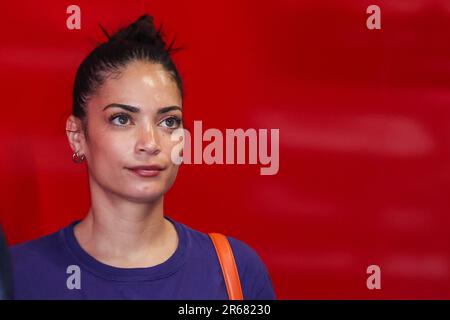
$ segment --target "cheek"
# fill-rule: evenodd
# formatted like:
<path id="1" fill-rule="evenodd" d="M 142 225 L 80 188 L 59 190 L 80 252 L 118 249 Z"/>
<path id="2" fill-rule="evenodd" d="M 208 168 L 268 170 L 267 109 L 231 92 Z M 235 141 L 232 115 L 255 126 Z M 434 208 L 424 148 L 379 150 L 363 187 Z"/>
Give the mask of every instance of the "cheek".
<path id="1" fill-rule="evenodd" d="M 167 175 L 168 183 L 171 184 L 175 178 L 177 174 L 180 165 L 176 165 L 173 161 L 172 163 L 172 152 L 179 144 L 179 142 L 171 140 L 171 134 L 167 134 L 162 137 L 161 142 L 161 153 L 163 154 L 159 155 L 164 157 L 164 161 L 167 165 Z"/>
<path id="2" fill-rule="evenodd" d="M 165 191 L 167 191 L 171 188 L 175 181 L 178 173 L 179 166 L 171 163 L 170 167 L 167 169 L 165 183 L 165 187 L 164 185 Z"/>
<path id="3" fill-rule="evenodd" d="M 108 164 L 115 164 L 118 160 L 124 159 L 130 147 L 130 140 L 120 135 L 116 135 L 109 133 L 101 133 L 96 136 L 95 144 L 90 147 L 90 152 L 94 161 L 97 162 L 102 162 L 97 165 L 101 165 L 108 168 Z"/>
<path id="4" fill-rule="evenodd" d="M 169 134 L 162 135 L 160 146 L 161 148 L 161 154 L 162 152 L 168 165 L 178 167 L 172 162 L 171 157 L 173 150 L 178 146 L 180 142 L 178 141 L 172 141 L 171 139 L 171 135 Z"/>

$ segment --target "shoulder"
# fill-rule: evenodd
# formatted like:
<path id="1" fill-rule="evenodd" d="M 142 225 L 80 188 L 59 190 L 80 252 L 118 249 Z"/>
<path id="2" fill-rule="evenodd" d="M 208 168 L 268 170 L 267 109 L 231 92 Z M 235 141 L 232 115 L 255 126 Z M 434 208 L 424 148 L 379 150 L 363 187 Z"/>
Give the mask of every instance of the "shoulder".
<path id="1" fill-rule="evenodd" d="M 270 274 L 267 267 L 257 252 L 249 245 L 243 241 L 230 236 L 227 236 L 235 258 L 241 280 L 241 282 L 244 282 L 243 286 L 244 296 L 248 299 L 265 299 L 270 300 L 276 298 Z"/>
<path id="2" fill-rule="evenodd" d="M 32 270 L 37 271 L 42 268 L 46 268 L 50 265 L 55 263 L 61 255 L 62 244 L 60 231 L 52 233 L 33 240 L 11 246 L 10 249 L 12 264 L 14 273 L 23 274 L 23 272 L 32 271 Z"/>
<path id="3" fill-rule="evenodd" d="M 245 242 L 229 235 L 225 234 L 230 244 L 236 263 L 245 299 L 275 299 L 275 294 L 273 289 L 272 282 L 269 272 L 265 264 L 257 252 L 249 245 Z M 204 249 L 216 259 L 217 258 L 212 240 L 207 233 L 201 232 L 185 225 L 183 226 L 197 247 L 199 246 Z M 199 250 L 198 254 L 203 250 Z"/>
<path id="4" fill-rule="evenodd" d="M 58 242 L 59 231 L 40 237 L 36 239 L 17 244 L 10 247 L 11 254 L 18 257 L 22 256 L 29 253 L 31 254 L 36 253 L 36 251 L 46 250 L 47 249 L 54 246 L 56 242 Z"/>
<path id="5" fill-rule="evenodd" d="M 65 283 L 66 270 L 70 257 L 66 246 L 63 239 L 63 234 L 62 229 L 58 231 L 41 237 L 36 239 L 12 246 L 10 248 L 13 279 L 13 289 L 14 299 L 40 299 L 44 297 L 55 297 L 62 296 L 60 291 L 62 287 L 53 284 Z"/>
<path id="6" fill-rule="evenodd" d="M 244 242 L 228 235 L 224 234 L 229 242 L 233 252 L 236 262 L 239 263 L 242 270 L 249 268 L 265 267 L 262 261 L 254 249 Z M 179 222 L 177 222 L 186 233 L 189 242 L 197 249 L 201 249 L 200 251 L 206 250 L 215 252 L 214 246 L 209 234 L 198 230 Z"/>

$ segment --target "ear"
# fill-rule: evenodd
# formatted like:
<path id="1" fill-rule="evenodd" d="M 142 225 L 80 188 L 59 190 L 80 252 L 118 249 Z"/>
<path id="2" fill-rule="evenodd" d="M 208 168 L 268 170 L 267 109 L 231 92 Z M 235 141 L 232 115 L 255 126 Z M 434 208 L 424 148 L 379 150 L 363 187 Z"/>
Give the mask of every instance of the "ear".
<path id="1" fill-rule="evenodd" d="M 83 150 L 84 144 L 84 136 L 82 124 L 80 119 L 72 115 L 70 115 L 67 120 L 66 123 L 66 132 L 69 143 L 72 150 L 72 151 L 77 152 L 81 155 L 81 154 L 85 154 L 86 150 Z"/>

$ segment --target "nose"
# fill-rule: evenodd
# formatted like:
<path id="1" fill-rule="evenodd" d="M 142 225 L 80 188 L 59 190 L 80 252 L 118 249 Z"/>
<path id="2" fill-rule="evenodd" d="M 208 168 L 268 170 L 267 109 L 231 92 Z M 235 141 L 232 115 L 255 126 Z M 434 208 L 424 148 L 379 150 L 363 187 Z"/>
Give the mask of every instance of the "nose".
<path id="1" fill-rule="evenodd" d="M 146 122 L 138 132 L 138 137 L 136 145 L 137 152 L 140 153 L 158 154 L 161 148 L 160 147 L 158 133 L 156 128 L 149 122 Z"/>

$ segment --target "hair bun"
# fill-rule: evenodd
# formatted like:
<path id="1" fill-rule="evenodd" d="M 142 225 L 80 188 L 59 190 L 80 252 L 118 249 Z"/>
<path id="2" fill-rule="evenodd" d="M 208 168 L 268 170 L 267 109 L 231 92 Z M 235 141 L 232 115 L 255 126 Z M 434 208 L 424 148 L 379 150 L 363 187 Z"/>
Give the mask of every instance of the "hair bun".
<path id="1" fill-rule="evenodd" d="M 102 26 L 100 26 L 105 34 L 108 38 L 110 42 L 123 41 L 132 42 L 151 45 L 160 47 L 165 49 L 165 44 L 161 30 L 161 26 L 157 31 L 154 24 L 153 17 L 147 14 L 144 14 L 131 24 L 130 25 L 119 30 L 111 36 L 106 32 Z"/>

